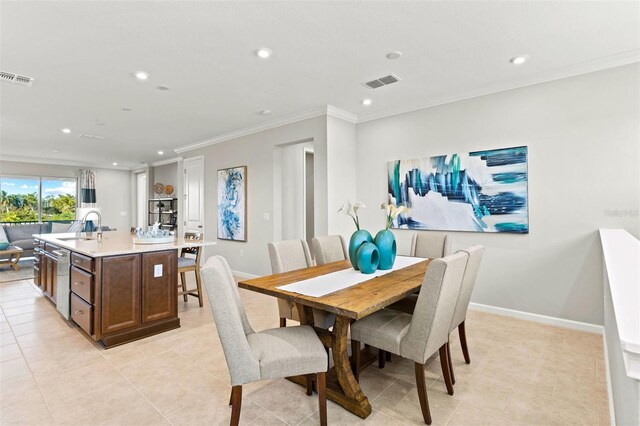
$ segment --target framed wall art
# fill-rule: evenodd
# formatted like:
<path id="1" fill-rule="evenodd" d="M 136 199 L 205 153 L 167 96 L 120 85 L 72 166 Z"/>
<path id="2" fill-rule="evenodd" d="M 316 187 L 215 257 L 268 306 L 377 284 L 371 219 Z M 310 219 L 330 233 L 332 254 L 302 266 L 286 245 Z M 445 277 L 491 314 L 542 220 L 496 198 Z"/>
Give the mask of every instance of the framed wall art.
<path id="1" fill-rule="evenodd" d="M 388 194 L 394 204 L 407 206 L 409 211 L 400 215 L 392 224 L 392 228 L 403 229 L 510 233 L 528 234 L 529 230 L 528 201 L 528 151 L 526 146 L 435 156 L 421 159 L 392 161 L 388 163 Z"/>
<path id="2" fill-rule="evenodd" d="M 240 166 L 218 170 L 217 179 L 217 203 L 218 209 L 217 232 L 218 239 L 247 242 L 247 228 L 246 224 L 247 210 L 247 166 Z"/>

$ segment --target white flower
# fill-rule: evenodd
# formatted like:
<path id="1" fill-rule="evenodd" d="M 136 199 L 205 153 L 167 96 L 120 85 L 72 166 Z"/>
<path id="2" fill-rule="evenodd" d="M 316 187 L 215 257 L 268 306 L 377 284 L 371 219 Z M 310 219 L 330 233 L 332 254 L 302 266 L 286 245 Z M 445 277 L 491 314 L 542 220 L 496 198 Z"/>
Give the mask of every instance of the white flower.
<path id="1" fill-rule="evenodd" d="M 337 211 L 342 213 L 355 219 L 357 213 L 354 207 L 354 205 L 352 205 L 350 201 L 348 201 Z"/>
<path id="2" fill-rule="evenodd" d="M 397 207 L 392 205 L 390 206 L 391 210 L 389 214 L 392 219 L 399 217 L 397 216 L 403 213 L 408 212 L 408 208 L 406 206 L 402 205 L 401 205 Z"/>
<path id="3" fill-rule="evenodd" d="M 366 208 L 366 206 L 363 202 L 359 201 L 357 201 L 353 204 L 353 208 L 354 210 L 356 215 L 358 214 L 358 210 L 361 208 Z"/>

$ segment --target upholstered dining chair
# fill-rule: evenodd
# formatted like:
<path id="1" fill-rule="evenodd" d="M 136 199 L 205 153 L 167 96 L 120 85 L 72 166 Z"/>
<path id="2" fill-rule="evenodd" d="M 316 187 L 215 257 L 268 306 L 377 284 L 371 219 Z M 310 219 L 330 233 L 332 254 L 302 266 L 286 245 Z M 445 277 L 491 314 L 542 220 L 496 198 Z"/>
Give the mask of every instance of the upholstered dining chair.
<path id="1" fill-rule="evenodd" d="M 417 390 L 424 422 L 431 425 L 431 417 L 428 401 L 424 373 L 424 366 L 430 356 L 438 350 L 448 394 L 453 395 L 453 390 L 448 363 L 447 346 L 450 327 L 460 290 L 468 257 L 467 253 L 456 253 L 446 257 L 432 260 L 426 271 L 413 315 L 398 311 L 384 309 L 355 322 L 351 326 L 352 352 L 354 356 L 354 374 L 357 381 L 359 379 L 360 361 L 360 344 L 363 343 L 414 361 Z"/>
<path id="2" fill-rule="evenodd" d="M 322 265 L 333 262 L 350 259 L 349 257 L 344 238 L 340 235 L 332 235 L 330 236 L 322 236 L 313 238 L 311 243 L 312 249 L 315 259 L 317 265 Z"/>
<path id="3" fill-rule="evenodd" d="M 277 274 L 314 266 L 307 242 L 304 240 L 285 240 L 287 241 L 272 242 L 268 243 L 268 248 L 272 271 L 272 273 Z M 285 328 L 287 319 L 291 319 L 296 321 L 300 321 L 297 309 L 293 303 L 283 299 L 277 299 L 280 319 L 280 326 Z M 319 327 L 326 328 L 332 327 L 335 322 L 335 315 L 317 309 L 313 309 L 314 321 L 315 325 Z"/>
<path id="4" fill-rule="evenodd" d="M 451 242 L 448 234 L 427 231 L 415 233 L 412 237 L 410 252 L 410 256 L 414 257 L 431 258 L 431 259 L 444 257 L 451 253 Z"/>
<path id="5" fill-rule="evenodd" d="M 257 333 L 252 329 L 245 312 L 238 289 L 228 264 L 222 256 L 213 256 L 207 260 L 201 271 L 218 333 L 229 370 L 232 388 L 230 405 L 232 405 L 231 426 L 238 425 L 240 416 L 242 396 L 242 385 L 263 380 L 270 380 L 293 376 L 305 375 L 307 382 L 307 394 L 311 395 L 312 389 L 311 385 L 312 373 L 316 375 L 321 425 L 327 425 L 326 410 L 326 375 L 328 359 L 324 347 L 311 326 L 300 326 L 265 330 Z"/>
<path id="6" fill-rule="evenodd" d="M 484 252 L 484 247 L 480 245 L 476 245 L 469 248 L 457 251 L 467 253 L 469 257 L 465 271 L 458 299 L 456 303 L 456 307 L 450 328 L 450 334 L 457 328 L 464 358 L 466 363 L 471 364 L 466 335 L 465 321 L 471 296 L 473 291 Z M 407 297 L 387 308 L 413 314 L 419 296 L 415 294 Z M 452 384 L 455 384 L 455 376 L 451 359 L 449 344 L 447 342 L 447 353 L 449 357 L 448 363 L 450 367 L 450 372 L 452 380 Z"/>
<path id="7" fill-rule="evenodd" d="M 188 302 L 188 296 L 198 297 L 199 306 L 203 308 L 203 299 L 201 279 L 200 266 L 202 251 L 202 247 L 193 247 L 185 247 L 181 249 L 181 253 L 178 259 L 178 271 L 180 275 L 180 281 L 178 295 L 182 295 L 184 302 Z M 186 240 L 203 240 L 203 234 L 198 231 L 186 231 L 184 238 Z M 186 272 L 194 272 L 196 283 L 196 289 L 187 289 Z"/>

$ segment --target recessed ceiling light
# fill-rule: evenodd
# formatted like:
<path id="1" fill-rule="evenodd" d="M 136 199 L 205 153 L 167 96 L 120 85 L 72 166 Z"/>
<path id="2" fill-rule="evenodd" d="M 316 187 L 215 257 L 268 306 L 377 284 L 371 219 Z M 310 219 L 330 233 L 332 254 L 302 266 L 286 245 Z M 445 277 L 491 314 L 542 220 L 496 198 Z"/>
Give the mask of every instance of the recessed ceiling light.
<path id="1" fill-rule="evenodd" d="M 156 87 L 158 88 L 156 89 L 163 91 L 168 91 L 170 88 L 168 86 L 164 85 L 160 85 Z"/>
<path id="2" fill-rule="evenodd" d="M 509 62 L 515 65 L 520 65 L 526 62 L 529 57 L 530 56 L 524 55 L 520 56 L 517 56 L 510 59 Z"/>
<path id="3" fill-rule="evenodd" d="M 367 98 L 365 99 L 363 99 L 361 103 L 363 104 L 361 105 L 368 106 L 372 104 L 372 100 Z"/>
<path id="4" fill-rule="evenodd" d="M 126 112 L 132 111 L 132 108 L 127 107 L 123 107 L 122 110 L 124 111 L 128 111 Z"/>
<path id="5" fill-rule="evenodd" d="M 149 74 L 147 72 L 141 71 L 136 71 L 134 74 L 135 77 L 140 80 L 146 80 L 149 78 Z"/>
<path id="6" fill-rule="evenodd" d="M 272 54 L 273 52 L 269 49 L 264 47 L 256 50 L 256 54 L 259 58 L 264 59 L 265 59 L 269 58 Z"/>
<path id="7" fill-rule="evenodd" d="M 113 162 L 112 164 L 113 166 L 117 166 L 119 164 L 117 162 Z"/>
<path id="8" fill-rule="evenodd" d="M 157 151 L 158 155 L 162 155 L 165 153 L 162 151 L 158 151 L 158 153 Z"/>
<path id="9" fill-rule="evenodd" d="M 394 60 L 399 58 L 402 56 L 402 52 L 400 51 L 391 51 L 393 52 L 389 52 L 386 56 L 387 59 Z"/>
<path id="10" fill-rule="evenodd" d="M 51 152 L 55 153 L 59 153 L 59 150 L 55 149 L 52 149 Z"/>
<path id="11" fill-rule="evenodd" d="M 71 132 L 72 131 L 68 128 L 65 128 L 61 129 L 62 132 L 66 134 L 70 134 Z"/>
<path id="12" fill-rule="evenodd" d="M 269 116 L 271 115 L 271 111 L 269 110 L 263 110 L 262 112 L 261 110 L 261 115 L 265 116 Z"/>

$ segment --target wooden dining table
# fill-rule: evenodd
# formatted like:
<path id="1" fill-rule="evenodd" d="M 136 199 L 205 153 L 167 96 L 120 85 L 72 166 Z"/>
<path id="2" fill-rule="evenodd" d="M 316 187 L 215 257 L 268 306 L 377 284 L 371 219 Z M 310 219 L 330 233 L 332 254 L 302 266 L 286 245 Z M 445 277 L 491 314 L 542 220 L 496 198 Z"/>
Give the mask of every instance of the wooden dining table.
<path id="1" fill-rule="evenodd" d="M 350 324 L 414 293 L 420 288 L 430 259 L 426 259 L 417 263 L 362 282 L 353 286 L 319 297 L 308 296 L 283 290 L 278 287 L 336 272 L 353 267 L 348 260 L 247 280 L 243 280 L 238 283 L 239 287 L 290 301 L 296 304 L 302 325 L 314 325 L 312 308 L 318 309 L 335 314 L 336 320 L 332 330 L 314 327 L 322 343 L 332 351 L 334 365 L 327 373 L 327 397 L 361 418 L 366 418 L 371 412 L 371 405 L 354 376 L 348 353 L 348 332 Z M 304 377 L 295 377 L 289 379 L 302 385 L 306 384 Z M 372 362 L 372 355 L 362 362 L 368 364 Z"/>

